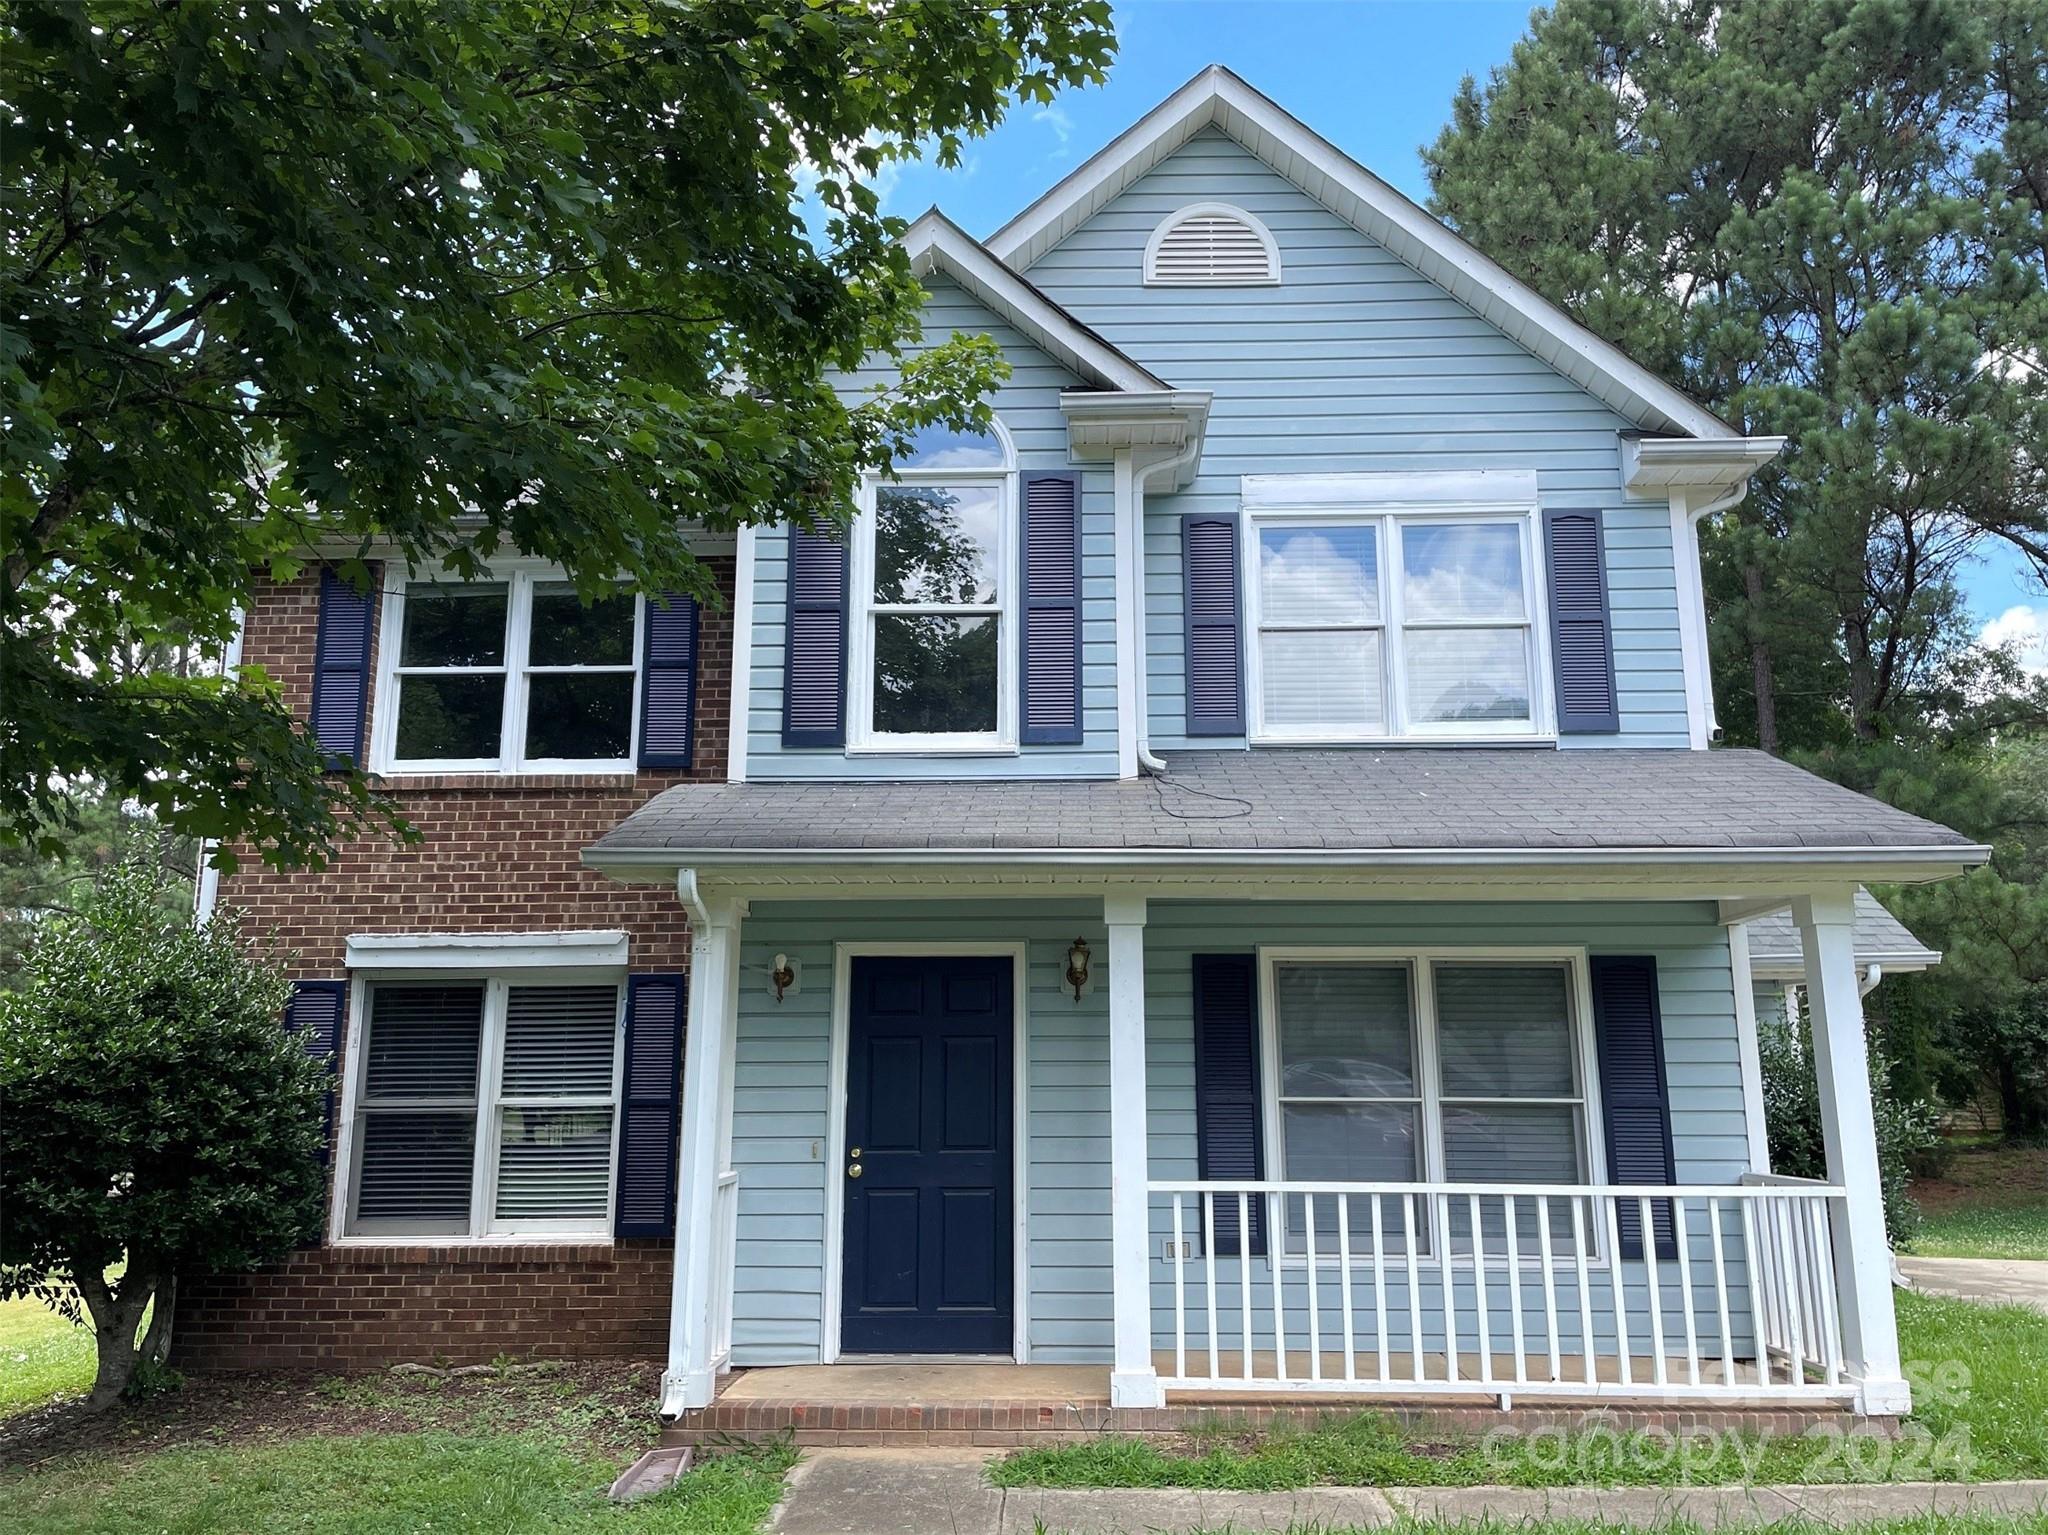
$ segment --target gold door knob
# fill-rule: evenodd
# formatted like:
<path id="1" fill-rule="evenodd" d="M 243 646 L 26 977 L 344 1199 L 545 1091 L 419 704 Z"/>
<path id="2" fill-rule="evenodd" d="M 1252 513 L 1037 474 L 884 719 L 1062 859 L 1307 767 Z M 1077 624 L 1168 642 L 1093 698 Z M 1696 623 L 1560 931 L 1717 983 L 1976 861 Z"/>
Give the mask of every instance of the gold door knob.
<path id="1" fill-rule="evenodd" d="M 855 1163 L 848 1166 L 847 1175 L 851 1178 L 859 1178 L 862 1174 L 862 1168 L 860 1164 Z"/>

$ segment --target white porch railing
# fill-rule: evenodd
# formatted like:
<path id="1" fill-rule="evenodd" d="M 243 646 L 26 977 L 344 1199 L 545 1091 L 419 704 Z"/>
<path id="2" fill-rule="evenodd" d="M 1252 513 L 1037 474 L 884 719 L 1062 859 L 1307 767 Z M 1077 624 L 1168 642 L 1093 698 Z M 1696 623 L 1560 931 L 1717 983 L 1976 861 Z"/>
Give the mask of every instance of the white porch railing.
<path id="1" fill-rule="evenodd" d="M 1829 1185 L 1777 1179 L 1726 1185 L 1637 1186 L 1154 1181 L 1150 1183 L 1154 1332 L 1162 1387 L 1175 1391 L 1344 1392 L 1393 1396 L 1461 1394 L 1696 1399 L 1843 1399 L 1850 1396 L 1835 1289 L 1828 1206 L 1843 1194 Z M 1253 1231 L 1254 1256 L 1240 1260 L 1236 1233 Z M 1656 1261 L 1644 1261 L 1642 1234 L 1648 1232 Z"/>
<path id="2" fill-rule="evenodd" d="M 739 1173 L 728 1169 L 716 1181 L 713 1207 L 713 1287 L 710 1318 L 713 1371 L 722 1373 L 729 1368 L 733 1326 Z"/>

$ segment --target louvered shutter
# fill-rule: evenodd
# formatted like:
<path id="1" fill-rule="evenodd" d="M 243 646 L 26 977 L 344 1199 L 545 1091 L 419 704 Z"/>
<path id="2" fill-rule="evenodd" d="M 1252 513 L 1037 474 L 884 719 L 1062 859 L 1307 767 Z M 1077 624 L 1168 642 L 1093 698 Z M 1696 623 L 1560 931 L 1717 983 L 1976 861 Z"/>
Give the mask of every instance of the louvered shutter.
<path id="1" fill-rule="evenodd" d="M 682 768 L 691 767 L 700 616 L 697 603 L 683 594 L 667 594 L 665 606 L 650 601 L 646 608 L 638 763 L 643 767 Z"/>
<path id="2" fill-rule="evenodd" d="M 323 568 L 321 575 L 309 725 L 331 768 L 362 763 L 369 676 L 373 599 L 340 579 L 332 568 Z"/>
<path id="3" fill-rule="evenodd" d="M 346 1004 L 347 982 L 342 980 L 295 981 L 282 1021 L 286 1031 L 297 1036 L 305 1052 L 323 1067 L 331 1080 L 337 1062 L 342 1022 Z M 331 1085 L 326 1093 L 322 1137 L 318 1159 L 324 1166 L 330 1156 L 335 1100 Z"/>
<path id="4" fill-rule="evenodd" d="M 791 527 L 789 534 L 789 582 L 783 710 L 783 745 L 793 747 L 844 746 L 846 738 L 845 715 L 849 571 L 847 547 L 836 538 Z"/>
<path id="5" fill-rule="evenodd" d="M 1676 1179 L 1654 957 L 1594 956 L 1589 963 L 1610 1183 L 1620 1186 L 1670 1184 Z M 1640 1213 L 1636 1202 L 1623 1199 L 1617 1214 L 1622 1258 L 1640 1259 L 1643 1255 Z M 1658 1258 L 1677 1257 L 1670 1202 L 1659 1200 L 1651 1206 Z"/>
<path id="6" fill-rule="evenodd" d="M 1194 1034 L 1198 1176 L 1205 1181 L 1256 1181 L 1262 1176 L 1259 1052 L 1254 956 L 1247 954 L 1193 955 Z M 1239 1220 L 1236 1197 L 1219 1195 L 1214 1208 L 1215 1251 L 1220 1255 L 1239 1253 Z M 1266 1212 L 1262 1198 L 1251 1197 L 1250 1253 L 1258 1255 L 1266 1252 Z"/>
<path id="7" fill-rule="evenodd" d="M 678 974 L 645 974 L 628 977 L 623 1097 L 620 1116 L 615 1232 L 618 1237 L 673 1237 L 675 1228 L 681 1058 L 687 1000 L 687 978 Z"/>
<path id="8" fill-rule="evenodd" d="M 1244 735 L 1245 717 L 1242 675 L 1242 632 L 1239 566 L 1239 527 L 1235 518 L 1193 513 L 1182 518 L 1187 735 L 1193 736 Z"/>
<path id="9" fill-rule="evenodd" d="M 1274 255 L 1264 236 L 1243 217 L 1221 209 L 1197 209 L 1177 218 L 1152 242 L 1146 276 L 1148 283 L 1216 286 L 1267 284 L 1278 279 Z"/>
<path id="10" fill-rule="evenodd" d="M 1080 475 L 1070 472 L 1029 473 L 1022 477 L 1022 550 L 1024 598 L 1021 681 L 1021 741 L 1026 744 L 1078 743 L 1082 738 L 1081 703 L 1080 546 Z"/>
<path id="11" fill-rule="evenodd" d="M 1553 666 L 1557 689 L 1558 729 L 1565 734 L 1613 734 L 1620 729 L 1610 609 L 1605 575 L 1602 515 L 1599 511 L 1546 509 L 1543 516 L 1550 606 Z"/>
<path id="12" fill-rule="evenodd" d="M 481 982 L 439 984 L 377 984 L 372 987 L 363 1062 L 362 1101 L 357 1123 L 360 1144 L 352 1228 L 367 1234 L 462 1235 L 470 1231 L 484 992 Z"/>

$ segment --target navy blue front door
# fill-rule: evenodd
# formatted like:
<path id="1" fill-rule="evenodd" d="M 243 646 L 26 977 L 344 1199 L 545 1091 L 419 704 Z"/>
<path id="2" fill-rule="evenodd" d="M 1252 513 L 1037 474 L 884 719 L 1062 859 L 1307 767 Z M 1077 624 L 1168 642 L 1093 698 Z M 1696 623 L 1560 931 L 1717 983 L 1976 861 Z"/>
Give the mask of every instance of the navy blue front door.
<path id="1" fill-rule="evenodd" d="M 1013 1348 L 1012 1097 L 1013 1049 L 1012 961 L 1006 958 L 856 958 L 851 966 L 845 1163 L 836 1173 L 846 1182 L 842 1346 L 845 1352 L 1009 1354 Z"/>

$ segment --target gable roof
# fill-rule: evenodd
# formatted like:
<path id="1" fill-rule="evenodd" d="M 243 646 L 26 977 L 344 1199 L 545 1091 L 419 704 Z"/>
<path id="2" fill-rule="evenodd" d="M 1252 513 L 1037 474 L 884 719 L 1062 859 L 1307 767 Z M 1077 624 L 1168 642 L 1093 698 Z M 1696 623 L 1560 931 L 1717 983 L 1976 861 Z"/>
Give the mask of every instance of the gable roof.
<path id="1" fill-rule="evenodd" d="M 1585 327 L 1224 66 L 1210 65 L 991 236 L 985 249 L 1017 272 L 1026 270 L 1095 213 L 1206 127 L 1212 125 L 1550 366 L 1638 425 L 1655 432 L 1709 439 L 1740 439 L 1740 434 L 1697 401 Z"/>
<path id="2" fill-rule="evenodd" d="M 915 273 L 922 278 L 936 271 L 945 273 L 1006 322 L 1012 324 L 1049 355 L 1097 389 L 1146 393 L 1169 390 L 1171 386 L 1078 320 L 934 207 L 918 218 L 905 233 L 903 242 Z"/>

